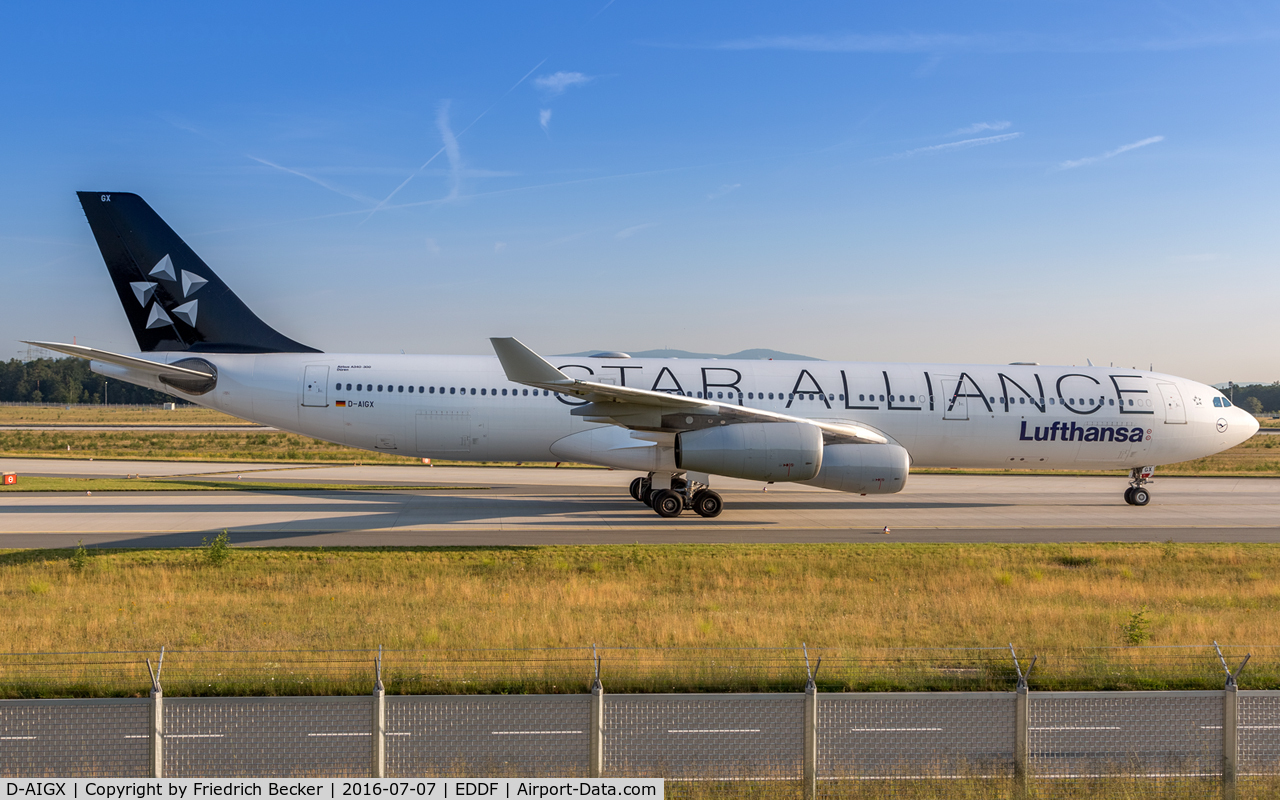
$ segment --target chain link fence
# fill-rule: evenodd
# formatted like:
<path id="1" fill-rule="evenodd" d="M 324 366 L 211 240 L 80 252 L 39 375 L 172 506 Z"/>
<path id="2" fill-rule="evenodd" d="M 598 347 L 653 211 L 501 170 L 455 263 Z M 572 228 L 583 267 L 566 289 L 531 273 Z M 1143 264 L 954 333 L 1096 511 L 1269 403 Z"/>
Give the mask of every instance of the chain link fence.
<path id="1" fill-rule="evenodd" d="M 222 651 L 161 649 L 129 652 L 0 654 L 0 698 L 143 696 L 151 687 L 146 662 L 162 663 L 166 693 L 185 696 L 322 696 L 366 694 L 372 687 L 375 663 L 381 657 L 383 682 L 388 694 L 575 694 L 589 691 L 598 657 L 604 679 L 613 693 L 738 692 L 797 691 L 807 680 L 806 664 L 822 663 L 814 678 L 823 692 L 908 691 L 1002 691 L 1017 682 L 1016 654 L 1025 666 L 1034 654 L 1011 646 L 983 648 L 691 648 L 651 649 L 586 646 L 569 648 L 440 650 Z M 1028 682 L 1034 691 L 1210 690 L 1223 686 L 1223 663 L 1234 666 L 1251 654 L 1246 676 L 1249 688 L 1280 689 L 1280 646 L 1222 646 L 1222 660 L 1213 645 L 1181 647 L 1102 648 L 1067 651 L 1037 650 Z"/>

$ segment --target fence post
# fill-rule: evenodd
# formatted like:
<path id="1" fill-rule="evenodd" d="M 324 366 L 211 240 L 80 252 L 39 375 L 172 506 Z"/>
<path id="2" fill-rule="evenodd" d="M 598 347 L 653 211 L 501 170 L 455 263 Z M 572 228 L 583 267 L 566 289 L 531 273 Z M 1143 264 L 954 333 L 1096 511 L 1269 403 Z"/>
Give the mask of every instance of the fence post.
<path id="1" fill-rule="evenodd" d="M 1238 764 L 1238 686 L 1232 681 L 1225 687 L 1223 697 L 1223 800 L 1235 800 Z"/>
<path id="2" fill-rule="evenodd" d="M 595 676 L 591 689 L 591 696 L 589 718 L 589 753 L 588 776 L 592 778 L 598 778 L 603 777 L 604 757 L 604 692 L 600 676 L 600 661 L 593 644 L 593 659 L 595 663 Z"/>
<path id="3" fill-rule="evenodd" d="M 818 707 L 818 695 L 815 678 L 815 674 L 822 661 L 818 659 L 817 665 L 811 669 L 807 652 L 807 644 L 802 644 L 808 678 L 805 688 L 804 709 L 803 783 L 803 795 L 806 800 L 815 800 L 817 796 Z"/>
<path id="4" fill-rule="evenodd" d="M 1009 644 L 1010 650 L 1013 657 L 1017 678 L 1015 701 L 1014 775 L 1014 796 L 1018 798 L 1028 797 L 1029 791 L 1029 692 L 1028 677 L 1036 661 L 1034 656 L 1026 672 L 1022 671 L 1012 644 Z"/>
<path id="5" fill-rule="evenodd" d="M 149 777 L 158 779 L 163 777 L 163 694 L 160 682 L 160 673 L 163 663 L 164 649 L 162 648 L 157 667 L 153 672 L 149 658 L 146 661 L 152 684 L 149 696 L 150 701 L 149 712 L 149 729 L 148 733 L 149 745 Z"/>
<path id="6" fill-rule="evenodd" d="M 1239 745 L 1238 704 L 1238 677 L 1251 657 L 1249 653 L 1234 672 L 1228 667 L 1216 640 L 1213 645 L 1226 675 L 1223 699 L 1223 753 L 1222 792 L 1224 800 L 1235 800 L 1237 785 Z"/>
<path id="7" fill-rule="evenodd" d="M 373 692 L 372 715 L 372 729 L 371 778 L 386 778 L 386 724 L 385 691 L 381 673 L 381 644 L 376 661 L 376 682 Z"/>

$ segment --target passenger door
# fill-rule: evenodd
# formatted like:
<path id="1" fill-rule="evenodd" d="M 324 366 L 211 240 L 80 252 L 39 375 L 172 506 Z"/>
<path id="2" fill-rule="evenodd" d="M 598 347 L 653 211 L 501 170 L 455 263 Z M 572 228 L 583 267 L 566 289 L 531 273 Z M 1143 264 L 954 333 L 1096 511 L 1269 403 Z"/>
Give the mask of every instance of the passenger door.
<path id="1" fill-rule="evenodd" d="M 968 420 L 968 397 L 963 394 L 963 381 L 957 376 L 939 376 L 942 391 L 941 402 L 943 410 L 943 418 L 953 420 Z"/>
<path id="2" fill-rule="evenodd" d="M 1187 422 L 1185 408 L 1177 385 L 1166 383 L 1159 383 L 1158 388 L 1164 403 L 1166 414 L 1165 424 L 1183 424 Z"/>

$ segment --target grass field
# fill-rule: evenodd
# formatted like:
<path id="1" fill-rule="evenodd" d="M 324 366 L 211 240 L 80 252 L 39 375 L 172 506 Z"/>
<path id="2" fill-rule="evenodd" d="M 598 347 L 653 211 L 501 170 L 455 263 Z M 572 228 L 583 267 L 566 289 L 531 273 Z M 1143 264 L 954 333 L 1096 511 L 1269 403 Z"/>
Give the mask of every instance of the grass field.
<path id="1" fill-rule="evenodd" d="M 0 424 L 7 425 L 239 425 L 251 426 L 255 424 L 217 411 L 194 406 L 179 406 L 173 410 L 143 406 L 102 406 L 88 405 L 58 406 L 4 405 L 0 408 Z"/>
<path id="2" fill-rule="evenodd" d="M 268 482 L 251 480 L 178 478 L 74 478 L 23 476 L 18 484 L 0 486 L 0 494 L 22 492 L 165 491 L 415 491 L 445 489 L 483 489 L 488 487 L 381 485 L 326 483 L 309 483 L 301 481 L 279 482 Z"/>
<path id="3" fill-rule="evenodd" d="M 1228 642 L 1234 659 L 1240 646 L 1280 643 L 1280 546 L 1161 544 L 1065 545 L 885 545 L 626 546 L 445 549 L 235 549 L 218 565 L 202 550 L 124 551 L 9 551 L 0 553 L 0 653 L 160 650 L 161 645 L 195 654 L 169 656 L 175 671 L 216 651 L 364 650 L 364 655 L 297 656 L 275 691 L 301 682 L 312 690 L 349 690 L 342 664 L 357 664 L 355 686 L 364 691 L 373 647 L 401 651 L 405 687 L 418 691 L 494 688 L 576 690 L 590 683 L 586 652 L 591 643 L 644 650 L 609 654 L 607 672 L 612 685 L 642 689 L 775 688 L 802 679 L 801 642 L 827 653 L 822 675 L 829 688 L 1006 688 L 1014 672 L 1003 646 L 1013 641 L 1022 655 L 1041 654 L 1036 677 L 1044 686 L 1221 688 L 1221 672 L 1211 650 L 1133 649 L 1131 642 L 1166 647 Z M 517 662 L 486 673 L 480 651 L 507 648 L 571 648 L 571 681 Z M 1280 648 L 1260 647 L 1249 666 L 1245 688 L 1280 687 Z M 896 649 L 991 647 L 994 651 L 945 653 Z M 237 679 L 230 691 L 271 691 L 273 687 Z M 291 658 L 277 652 L 245 657 L 277 666 Z M 787 652 L 724 652 L 722 648 L 793 648 Z M 469 653 L 433 672 L 421 664 Z M 230 662 L 211 671 L 236 675 Z M 519 654 L 505 654 L 498 661 L 521 662 Z"/>

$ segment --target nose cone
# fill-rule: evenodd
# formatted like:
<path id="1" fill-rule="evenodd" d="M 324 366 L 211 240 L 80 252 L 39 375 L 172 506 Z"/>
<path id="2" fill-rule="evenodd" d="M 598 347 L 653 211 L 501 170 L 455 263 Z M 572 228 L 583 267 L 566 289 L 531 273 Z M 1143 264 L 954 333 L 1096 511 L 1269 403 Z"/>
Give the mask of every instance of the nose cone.
<path id="1" fill-rule="evenodd" d="M 1235 446 L 1246 441 L 1256 434 L 1260 427 L 1259 421 L 1251 414 L 1238 407 L 1229 408 L 1223 419 L 1227 424 L 1226 436 L 1231 446 Z"/>

